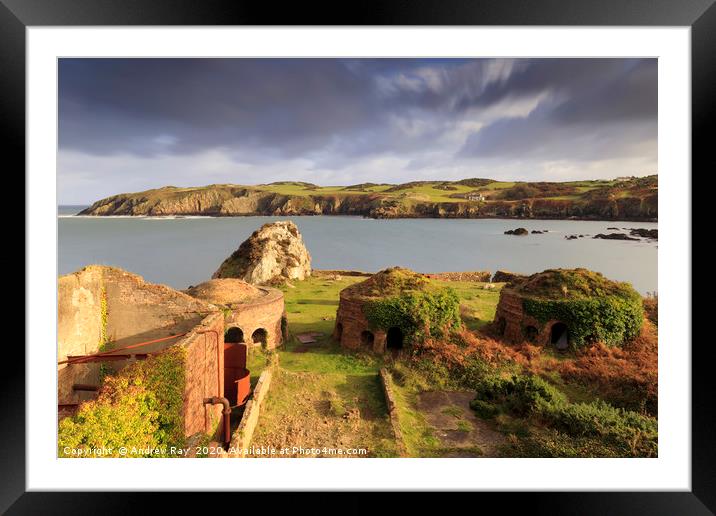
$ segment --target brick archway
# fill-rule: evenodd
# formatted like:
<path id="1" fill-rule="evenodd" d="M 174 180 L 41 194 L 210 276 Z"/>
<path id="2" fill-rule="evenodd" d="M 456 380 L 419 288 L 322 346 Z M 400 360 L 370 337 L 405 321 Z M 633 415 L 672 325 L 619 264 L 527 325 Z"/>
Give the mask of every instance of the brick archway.
<path id="1" fill-rule="evenodd" d="M 549 335 L 549 343 L 559 350 L 566 350 L 569 346 L 569 330 L 567 325 L 561 321 L 557 321 L 550 326 Z"/>
<path id="2" fill-rule="evenodd" d="M 242 329 L 238 326 L 234 326 L 227 329 L 225 333 L 224 340 L 227 343 L 244 343 L 244 334 Z"/>
<path id="3" fill-rule="evenodd" d="M 361 334 L 360 339 L 361 337 L 361 344 L 366 347 L 372 349 L 375 341 L 375 337 L 373 333 L 367 330 L 364 330 Z"/>

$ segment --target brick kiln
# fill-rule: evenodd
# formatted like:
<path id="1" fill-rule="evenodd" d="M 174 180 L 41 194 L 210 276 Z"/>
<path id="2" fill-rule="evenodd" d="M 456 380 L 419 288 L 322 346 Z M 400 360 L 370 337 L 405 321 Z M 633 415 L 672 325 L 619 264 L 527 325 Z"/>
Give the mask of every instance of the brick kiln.
<path id="1" fill-rule="evenodd" d="M 406 269 L 395 267 L 377 273 L 365 280 L 341 290 L 333 337 L 345 347 L 353 350 L 362 349 L 378 353 L 401 350 L 405 343 L 405 337 L 399 327 L 379 328 L 372 327 L 365 316 L 365 308 L 368 303 L 395 295 L 408 290 L 419 290 L 430 282 L 425 276 Z"/>
<path id="2" fill-rule="evenodd" d="M 610 338 L 610 310 L 602 310 L 596 307 L 609 304 L 609 300 L 616 300 L 615 306 L 635 303 L 635 311 L 624 311 L 624 318 L 629 326 L 635 328 L 640 327 L 640 298 L 630 285 L 609 280 L 599 273 L 580 268 L 576 269 L 551 269 L 525 277 L 516 277 L 502 289 L 494 320 L 497 331 L 505 340 L 513 343 L 529 342 L 542 346 L 551 345 L 560 350 L 566 350 L 570 345 Z"/>
<path id="3" fill-rule="evenodd" d="M 273 349 L 281 345 L 285 336 L 286 324 L 283 293 L 277 289 L 269 287 L 252 285 L 241 280 L 233 278 L 213 279 L 187 289 L 186 293 L 191 296 L 225 308 L 226 342 L 239 343 L 245 343 L 249 345 L 259 345 L 266 349 Z"/>

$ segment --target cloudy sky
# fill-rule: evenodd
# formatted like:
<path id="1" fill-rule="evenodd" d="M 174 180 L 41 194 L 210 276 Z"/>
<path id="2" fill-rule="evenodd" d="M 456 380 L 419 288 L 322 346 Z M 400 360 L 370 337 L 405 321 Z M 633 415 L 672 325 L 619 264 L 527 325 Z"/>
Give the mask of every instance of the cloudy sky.
<path id="1" fill-rule="evenodd" d="M 657 61 L 653 59 L 99 59 L 61 59 L 59 66 L 59 127 L 58 192 L 60 204 L 85 204 L 116 193 L 143 190 L 167 185 L 192 186 L 219 183 L 255 184 L 286 180 L 299 180 L 325 185 L 484 177 L 506 180 L 559 181 L 657 173 Z"/>

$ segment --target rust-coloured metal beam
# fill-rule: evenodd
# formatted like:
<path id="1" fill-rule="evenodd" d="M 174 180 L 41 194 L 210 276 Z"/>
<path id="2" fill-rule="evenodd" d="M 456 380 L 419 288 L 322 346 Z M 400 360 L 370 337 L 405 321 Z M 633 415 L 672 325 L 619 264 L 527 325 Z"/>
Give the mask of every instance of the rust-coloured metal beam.
<path id="1" fill-rule="evenodd" d="M 144 346 L 177 338 L 187 335 L 187 332 L 156 339 L 142 342 L 102 352 L 95 353 L 95 354 L 78 357 L 69 357 L 65 360 L 58 362 L 58 366 L 67 363 L 82 363 L 86 361 L 91 357 L 98 357 L 110 355 L 116 356 L 115 352 Z"/>
<path id="2" fill-rule="evenodd" d="M 151 355 L 147 353 L 134 353 L 130 354 L 126 354 L 96 355 L 68 356 L 68 360 L 66 362 L 70 364 L 79 363 L 89 363 L 118 361 L 127 360 L 133 358 L 142 360 Z"/>

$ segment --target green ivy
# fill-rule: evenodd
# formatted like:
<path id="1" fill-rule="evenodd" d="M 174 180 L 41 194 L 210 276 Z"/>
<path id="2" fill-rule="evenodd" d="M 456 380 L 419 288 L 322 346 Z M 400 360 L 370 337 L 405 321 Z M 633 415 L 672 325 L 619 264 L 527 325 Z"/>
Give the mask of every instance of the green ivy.
<path id="1" fill-rule="evenodd" d="M 419 340 L 426 337 L 441 337 L 446 334 L 461 327 L 461 322 L 459 308 L 459 298 L 453 289 L 449 288 L 444 290 L 407 292 L 395 296 L 368 301 L 364 306 L 364 313 L 371 328 L 386 330 L 395 327 L 399 328 L 406 337 Z"/>
<path id="2" fill-rule="evenodd" d="M 538 320 L 543 324 L 551 320 L 559 320 L 568 326 L 571 345 L 578 348 L 588 342 L 601 341 L 608 345 L 619 345 L 637 336 L 643 323 L 643 312 L 642 299 L 635 291 L 623 296 L 614 296 L 568 299 L 550 299 L 528 298 L 523 300 L 524 311 Z"/>
<path id="3" fill-rule="evenodd" d="M 101 319 L 100 340 L 98 344 L 98 352 L 106 351 L 109 340 L 107 331 L 108 319 L 108 306 L 107 302 L 106 289 L 102 287 L 100 295 L 100 317 Z M 100 363 L 99 368 L 99 376 L 100 384 L 112 372 L 112 368 L 107 363 Z"/>
<path id="4" fill-rule="evenodd" d="M 118 456 L 118 447 L 160 448 L 165 451 L 159 456 L 167 456 L 167 449 L 172 446 L 181 447 L 185 442 L 183 424 L 183 397 L 185 382 L 185 368 L 186 352 L 183 347 L 173 346 L 161 354 L 131 364 L 115 375 L 107 377 L 97 398 L 82 404 L 77 414 L 62 420 L 59 425 L 58 436 L 59 457 L 74 456 L 66 449 L 75 450 L 104 448 L 115 450 L 109 455 Z"/>

